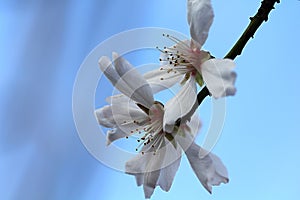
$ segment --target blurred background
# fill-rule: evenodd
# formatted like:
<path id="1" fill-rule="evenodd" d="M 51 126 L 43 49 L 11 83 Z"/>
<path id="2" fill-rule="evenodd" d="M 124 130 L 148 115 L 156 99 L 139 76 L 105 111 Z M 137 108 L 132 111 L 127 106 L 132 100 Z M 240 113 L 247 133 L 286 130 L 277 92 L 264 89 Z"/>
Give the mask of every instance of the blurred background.
<path id="1" fill-rule="evenodd" d="M 72 115 L 72 90 L 77 71 L 84 59 L 95 46 L 114 34 L 130 29 L 151 26 L 174 29 L 189 36 L 189 31 L 186 19 L 186 0 L 143 1 L 105 0 L 75 1 L 59 0 L 0 0 L 0 162 L 0 199 L 18 200 L 23 199 L 37 200 L 90 199 L 104 200 L 127 199 L 144 199 L 142 188 L 136 187 L 134 178 L 104 166 L 86 151 L 77 134 Z M 228 98 L 226 120 L 222 135 L 213 151 L 223 160 L 228 169 L 230 177 L 229 184 L 214 188 L 213 195 L 208 194 L 198 181 L 184 157 L 171 189 L 168 193 L 156 189 L 152 199 L 252 199 L 299 199 L 300 195 L 300 155 L 300 130 L 299 126 L 300 112 L 299 68 L 300 24 L 300 2 L 295 0 L 281 2 L 271 14 L 268 22 L 263 25 L 244 50 L 242 56 L 236 58 L 238 78 L 236 84 L 238 91 L 235 97 Z M 247 1 L 235 0 L 213 1 L 215 17 L 208 39 L 204 47 L 217 57 L 223 57 L 236 41 L 260 5 L 260 0 Z M 210 111 L 210 99 L 206 99 L 199 110 L 205 130 L 209 125 L 210 119 L 205 117 Z M 96 97 L 103 100 L 97 107 L 103 104 L 105 96 Z"/>

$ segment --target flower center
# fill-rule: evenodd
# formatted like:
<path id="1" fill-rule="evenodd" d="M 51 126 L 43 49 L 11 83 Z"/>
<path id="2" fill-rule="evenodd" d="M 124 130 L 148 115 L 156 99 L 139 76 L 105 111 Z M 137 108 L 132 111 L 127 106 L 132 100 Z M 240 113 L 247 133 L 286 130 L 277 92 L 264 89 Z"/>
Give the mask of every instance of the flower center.
<path id="1" fill-rule="evenodd" d="M 162 52 L 160 60 L 163 66 L 159 70 L 164 70 L 168 73 L 172 72 L 176 73 L 185 74 L 185 81 L 191 76 L 197 76 L 201 75 L 201 64 L 210 58 L 209 52 L 204 51 L 197 47 L 195 48 L 191 46 L 191 41 L 187 40 L 182 41 L 172 36 L 167 34 L 163 34 L 163 36 L 169 39 L 175 43 L 175 45 L 170 47 L 165 47 L 161 49 L 157 47 L 158 50 Z"/>
<path id="2" fill-rule="evenodd" d="M 164 108 L 162 103 L 156 101 L 150 108 L 149 111 L 149 123 L 145 124 L 143 128 L 144 135 L 136 141 L 140 143 L 136 150 L 137 152 L 143 145 L 142 152 L 143 155 L 146 152 L 151 152 L 155 155 L 156 151 L 159 150 L 163 143 L 163 140 L 162 140 L 165 135 L 163 131 L 163 122 L 162 124 L 164 113 Z"/>

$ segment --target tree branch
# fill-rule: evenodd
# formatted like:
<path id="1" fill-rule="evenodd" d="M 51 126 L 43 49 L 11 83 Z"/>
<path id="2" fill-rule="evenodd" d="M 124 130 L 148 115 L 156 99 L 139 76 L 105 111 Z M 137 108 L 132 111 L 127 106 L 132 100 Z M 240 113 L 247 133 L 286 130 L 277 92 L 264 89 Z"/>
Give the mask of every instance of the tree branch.
<path id="1" fill-rule="evenodd" d="M 234 59 L 239 55 L 241 55 L 243 49 L 251 37 L 252 38 L 253 38 L 255 33 L 264 21 L 267 22 L 269 14 L 274 7 L 275 3 L 280 3 L 280 0 L 263 0 L 261 4 L 261 6 L 258 11 L 254 17 L 250 17 L 250 23 L 242 35 L 225 57 L 226 58 Z"/>
<path id="2" fill-rule="evenodd" d="M 240 56 L 242 52 L 247 43 L 250 39 L 251 38 L 253 38 L 255 33 L 264 21 L 266 22 L 268 19 L 269 14 L 274 7 L 275 3 L 280 3 L 280 0 L 263 0 L 260 7 L 254 17 L 250 17 L 250 22 L 249 24 L 241 36 L 224 58 L 235 59 L 239 54 Z M 199 106 L 206 96 L 209 96 L 210 94 L 206 86 L 198 93 L 197 98 L 198 104 Z"/>

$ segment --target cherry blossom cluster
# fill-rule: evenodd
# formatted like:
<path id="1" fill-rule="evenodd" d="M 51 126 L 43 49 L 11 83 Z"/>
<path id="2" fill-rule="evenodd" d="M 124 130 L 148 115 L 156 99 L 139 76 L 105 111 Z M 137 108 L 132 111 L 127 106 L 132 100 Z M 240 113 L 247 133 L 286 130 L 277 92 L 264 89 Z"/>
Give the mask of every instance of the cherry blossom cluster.
<path id="1" fill-rule="evenodd" d="M 181 41 L 172 36 L 165 34 L 164 36 L 175 42 L 173 46 L 161 49 L 160 67 L 155 70 L 142 74 L 126 60 L 115 52 L 112 53 L 112 60 L 108 57 L 104 56 L 99 59 L 99 66 L 103 73 L 121 94 L 106 98 L 109 104 L 96 110 L 95 114 L 99 124 L 109 129 L 107 133 L 107 145 L 121 138 L 136 137 L 139 144 L 136 148 L 137 155 L 125 164 L 126 173 L 135 176 L 138 186 L 143 186 L 145 198 L 150 198 L 158 185 L 163 191 L 169 191 L 180 164 L 182 153 L 186 155 L 191 166 L 197 177 L 206 190 L 211 193 L 212 187 L 229 181 L 227 170 L 220 158 L 197 145 L 194 140 L 201 127 L 201 123 L 195 111 L 198 106 L 197 95 L 197 84 L 201 87 L 206 86 L 213 98 L 221 98 L 235 94 L 236 90 L 235 86 L 236 74 L 233 70 L 235 66 L 234 60 L 213 58 L 210 53 L 201 49 L 207 37 L 214 15 L 210 0 L 187 0 L 187 17 L 191 36 L 190 40 Z M 158 93 L 175 85 L 181 84 L 181 90 L 165 104 L 154 99 L 154 94 Z"/>

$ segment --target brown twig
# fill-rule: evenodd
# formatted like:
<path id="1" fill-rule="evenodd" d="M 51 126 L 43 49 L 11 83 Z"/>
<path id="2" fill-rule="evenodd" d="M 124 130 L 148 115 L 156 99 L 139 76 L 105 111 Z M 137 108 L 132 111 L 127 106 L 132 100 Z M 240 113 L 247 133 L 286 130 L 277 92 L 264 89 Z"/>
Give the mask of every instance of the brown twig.
<path id="1" fill-rule="evenodd" d="M 247 43 L 250 39 L 251 38 L 253 38 L 255 33 L 264 21 L 266 22 L 268 19 L 269 14 L 274 7 L 275 3 L 280 3 L 280 0 L 263 0 L 260 7 L 254 17 L 250 17 L 250 22 L 249 24 L 241 36 L 224 58 L 235 59 L 239 54 L 240 56 L 242 52 Z M 200 105 L 202 101 L 203 101 L 205 97 L 210 95 L 209 91 L 206 86 L 198 93 L 197 97 L 198 105 Z"/>

